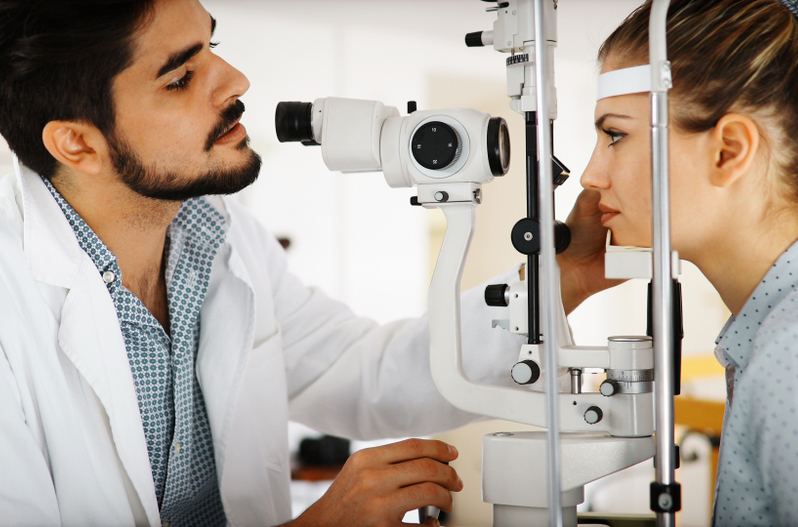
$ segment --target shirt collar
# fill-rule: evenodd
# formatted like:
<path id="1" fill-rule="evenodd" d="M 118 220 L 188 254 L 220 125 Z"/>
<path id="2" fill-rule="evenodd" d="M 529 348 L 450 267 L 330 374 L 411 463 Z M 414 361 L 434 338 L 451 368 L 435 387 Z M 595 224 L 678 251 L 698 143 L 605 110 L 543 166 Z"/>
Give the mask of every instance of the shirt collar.
<path id="1" fill-rule="evenodd" d="M 757 331 L 774 307 L 778 304 L 794 289 L 798 288 L 798 270 L 793 262 L 798 263 L 798 242 L 795 242 L 783 253 L 771 267 L 746 302 L 737 317 L 732 316 L 721 331 L 716 342 L 720 347 L 726 360 L 738 369 L 746 367 L 751 354 L 753 340 Z"/>
<path id="2" fill-rule="evenodd" d="M 226 239 L 227 219 L 203 197 L 188 199 L 183 203 L 175 218 L 170 225 L 167 234 L 168 253 L 179 254 L 188 243 L 196 248 L 207 247 L 215 253 Z M 102 275 L 108 272 L 114 273 L 114 279 L 104 280 L 110 292 L 114 295 L 121 282 L 121 271 L 118 266 L 117 258 L 100 239 L 85 221 L 63 197 L 47 178 L 41 177 L 44 184 L 62 211 L 74 233 L 81 248 L 86 252 Z M 167 269 L 167 280 L 169 280 L 172 269 Z M 171 263 L 171 259 L 167 253 L 167 261 Z"/>

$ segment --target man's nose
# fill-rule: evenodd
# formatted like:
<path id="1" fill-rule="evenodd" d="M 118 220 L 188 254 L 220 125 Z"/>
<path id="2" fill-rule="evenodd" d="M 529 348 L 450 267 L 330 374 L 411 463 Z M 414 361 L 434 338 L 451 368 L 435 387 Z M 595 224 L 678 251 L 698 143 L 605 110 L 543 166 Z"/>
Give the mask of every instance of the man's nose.
<path id="1" fill-rule="evenodd" d="M 219 77 L 220 81 L 217 87 L 214 91 L 214 102 L 218 105 L 223 106 L 231 99 L 238 99 L 247 92 L 250 86 L 250 82 L 246 76 L 240 71 L 232 66 L 221 58 L 217 57 L 223 67 Z"/>

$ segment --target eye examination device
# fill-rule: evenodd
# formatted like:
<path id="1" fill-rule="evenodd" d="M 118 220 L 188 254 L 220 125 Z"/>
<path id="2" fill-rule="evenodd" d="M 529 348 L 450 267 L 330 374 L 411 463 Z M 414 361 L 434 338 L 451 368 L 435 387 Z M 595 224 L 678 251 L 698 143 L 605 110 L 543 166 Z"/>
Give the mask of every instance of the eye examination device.
<path id="1" fill-rule="evenodd" d="M 526 257 L 525 279 L 515 283 L 490 285 L 484 294 L 488 305 L 507 307 L 508 319 L 492 321 L 494 326 L 527 337 L 515 363 L 506 366 L 517 386 L 513 388 L 480 384 L 466 377 L 462 361 L 460 321 L 460 282 L 475 223 L 475 210 L 482 200 L 481 186 L 508 172 L 510 141 L 505 120 L 473 109 L 417 110 L 411 102 L 406 116 L 380 102 L 326 97 L 310 102 L 279 102 L 276 113 L 277 139 L 318 146 L 329 170 L 344 172 L 381 171 L 390 187 L 414 187 L 413 204 L 442 210 L 448 225 L 429 290 L 430 356 L 433 379 L 442 395 L 455 406 L 471 413 L 546 428 L 539 432 L 500 432 L 486 435 L 483 441 L 483 500 L 493 505 L 493 525 L 499 527 L 587 525 L 578 520 L 576 506 L 583 501 L 585 484 L 655 456 L 657 480 L 651 484 L 651 506 L 658 526 L 674 526 L 682 495 L 673 475 L 676 462 L 673 428 L 673 395 L 678 389 L 679 312 L 678 305 L 678 257 L 670 249 L 667 152 L 668 90 L 672 84 L 665 49 L 665 22 L 669 0 L 653 1 L 650 34 L 650 65 L 600 76 L 599 97 L 650 91 L 652 109 L 653 249 L 608 251 L 608 277 L 650 279 L 650 334 L 609 336 L 605 347 L 575 346 L 562 309 L 556 254 L 567 248 L 571 236 L 566 227 L 554 220 L 554 190 L 568 178 L 568 170 L 553 154 L 553 122 L 557 115 L 554 56 L 557 39 L 557 0 L 510 0 L 487 2 L 497 17 L 492 30 L 467 34 L 466 44 L 473 47 L 489 46 L 506 55 L 507 91 L 511 108 L 523 117 L 526 127 L 527 211 L 508 235 L 514 247 Z M 607 376 L 595 393 L 584 390 L 582 380 L 585 370 L 601 371 Z"/>

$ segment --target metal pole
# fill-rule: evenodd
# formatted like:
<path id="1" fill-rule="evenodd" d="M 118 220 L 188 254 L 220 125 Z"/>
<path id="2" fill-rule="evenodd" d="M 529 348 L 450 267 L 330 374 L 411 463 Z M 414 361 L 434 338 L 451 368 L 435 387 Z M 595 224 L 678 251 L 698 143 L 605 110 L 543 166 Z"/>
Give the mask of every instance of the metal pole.
<path id="1" fill-rule="evenodd" d="M 537 112 L 525 112 L 526 152 L 527 218 L 539 222 L 540 218 L 538 170 L 537 119 Z M 540 290 L 539 286 L 540 280 L 540 253 L 532 253 L 527 256 L 527 264 L 528 330 L 528 344 L 541 344 L 540 313 Z"/>
<path id="2" fill-rule="evenodd" d="M 673 398 L 674 382 L 674 373 L 672 353 L 674 349 L 672 268 L 671 249 L 668 152 L 668 91 L 671 87 L 670 65 L 667 59 L 666 24 L 670 0 L 653 0 L 649 24 L 650 62 L 652 75 L 651 104 L 652 222 L 653 235 L 652 242 L 654 256 L 653 279 L 653 312 L 652 323 L 655 363 L 656 427 L 657 444 L 656 465 L 656 482 L 652 484 L 651 495 L 652 509 L 657 511 L 657 527 L 675 527 L 675 513 L 680 507 L 680 491 L 675 481 L 674 414 Z"/>
<path id="3" fill-rule="evenodd" d="M 554 231 L 553 179 L 551 159 L 552 151 L 552 135 L 549 123 L 549 96 L 544 76 L 548 70 L 546 49 L 547 45 L 545 30 L 543 0 L 534 0 L 535 61 L 536 92 L 538 121 L 537 125 L 540 203 L 541 253 L 541 275 L 540 284 L 541 304 L 548 308 L 541 310 L 545 371 L 547 414 L 548 478 L 549 484 L 548 502 L 550 527 L 561 527 L 563 523 L 561 488 L 561 458 L 559 434 L 558 363 L 558 351 L 556 319 L 552 307 L 557 304 L 557 280 Z"/>

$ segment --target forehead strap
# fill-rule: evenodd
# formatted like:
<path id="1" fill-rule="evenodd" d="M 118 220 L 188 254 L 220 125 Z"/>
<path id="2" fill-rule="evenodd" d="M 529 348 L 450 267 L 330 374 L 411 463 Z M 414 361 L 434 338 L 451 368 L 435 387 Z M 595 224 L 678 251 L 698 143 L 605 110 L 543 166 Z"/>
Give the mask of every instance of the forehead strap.
<path id="1" fill-rule="evenodd" d="M 651 69 L 649 64 L 620 69 L 600 74 L 598 78 L 598 91 L 597 100 L 616 96 L 647 92 L 651 91 Z"/>

